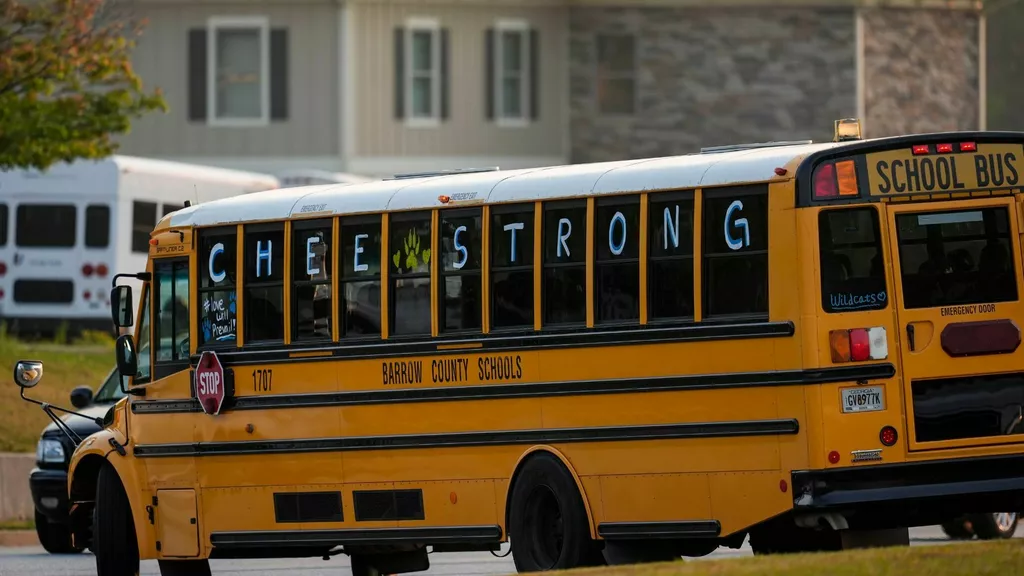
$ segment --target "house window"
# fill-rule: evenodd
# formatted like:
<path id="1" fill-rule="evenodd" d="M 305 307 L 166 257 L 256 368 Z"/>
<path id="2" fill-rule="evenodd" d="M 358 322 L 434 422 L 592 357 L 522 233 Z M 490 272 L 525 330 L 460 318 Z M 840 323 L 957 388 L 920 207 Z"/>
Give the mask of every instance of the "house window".
<path id="1" fill-rule="evenodd" d="M 268 20 L 264 17 L 220 18 L 210 18 L 208 29 L 208 97 L 211 123 L 229 124 L 266 124 L 269 120 L 270 81 L 269 34 Z"/>
<path id="2" fill-rule="evenodd" d="M 439 27 L 436 21 L 424 20 L 412 20 L 407 27 L 406 60 L 409 64 L 407 68 L 407 87 L 408 93 L 406 97 L 407 118 L 414 120 L 419 119 L 435 119 L 439 117 L 440 91 L 440 64 L 441 60 Z"/>
<path id="3" fill-rule="evenodd" d="M 494 64 L 496 72 L 495 105 L 499 120 L 525 120 L 528 116 L 530 80 L 528 73 L 528 67 L 531 61 L 530 54 L 530 41 L 529 30 L 525 22 L 517 21 L 502 21 L 497 24 L 497 41 Z"/>
<path id="4" fill-rule="evenodd" d="M 634 36 L 622 34 L 599 34 L 596 39 L 597 55 L 597 101 L 599 112 L 603 114 L 631 114 L 635 112 L 636 89 L 636 44 Z"/>

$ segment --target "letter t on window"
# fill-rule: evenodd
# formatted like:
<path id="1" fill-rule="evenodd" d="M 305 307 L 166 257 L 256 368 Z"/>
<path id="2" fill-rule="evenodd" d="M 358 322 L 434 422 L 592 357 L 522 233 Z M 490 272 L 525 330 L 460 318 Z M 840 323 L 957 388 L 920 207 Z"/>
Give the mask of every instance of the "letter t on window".
<path id="1" fill-rule="evenodd" d="M 516 230 L 524 230 L 524 223 L 520 222 L 512 223 L 503 226 L 503 230 L 511 233 L 511 253 L 510 262 L 514 263 L 516 260 Z"/>

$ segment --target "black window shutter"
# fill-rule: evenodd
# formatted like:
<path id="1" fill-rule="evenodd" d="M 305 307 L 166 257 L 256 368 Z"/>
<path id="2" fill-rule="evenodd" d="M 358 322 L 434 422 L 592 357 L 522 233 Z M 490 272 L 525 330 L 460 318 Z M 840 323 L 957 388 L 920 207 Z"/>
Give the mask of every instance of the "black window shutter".
<path id="1" fill-rule="evenodd" d="M 188 117 L 190 121 L 205 121 L 207 117 L 207 29 L 203 28 L 189 29 L 188 50 Z"/>
<path id="2" fill-rule="evenodd" d="M 404 58 L 405 54 L 404 49 L 405 32 L 403 28 L 397 27 L 394 31 L 394 50 L 395 72 L 394 113 L 396 119 L 403 119 L 405 115 L 405 72 L 404 68 L 405 64 Z"/>
<path id="3" fill-rule="evenodd" d="M 495 30 L 489 27 L 485 32 L 485 113 L 486 119 L 491 120 L 495 119 Z"/>
<path id="4" fill-rule="evenodd" d="M 531 119 L 535 120 L 539 119 L 539 88 L 540 66 L 539 35 L 537 29 L 530 29 L 529 59 L 529 97 L 530 115 Z"/>
<path id="5" fill-rule="evenodd" d="M 288 32 L 286 28 L 275 28 L 270 31 L 270 118 L 274 120 L 287 120 L 288 116 L 289 75 L 288 70 Z"/>
<path id="6" fill-rule="evenodd" d="M 449 62 L 449 32 L 447 28 L 442 28 L 440 32 L 440 114 L 441 119 L 449 119 L 449 101 L 450 85 Z"/>

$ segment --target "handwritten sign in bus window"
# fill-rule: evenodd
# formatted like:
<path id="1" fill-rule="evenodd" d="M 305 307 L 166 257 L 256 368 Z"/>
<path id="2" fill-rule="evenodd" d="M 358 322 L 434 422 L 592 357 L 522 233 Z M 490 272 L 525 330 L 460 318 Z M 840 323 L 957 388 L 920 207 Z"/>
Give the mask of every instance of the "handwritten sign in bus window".
<path id="1" fill-rule="evenodd" d="M 236 337 L 236 291 L 213 291 L 202 294 L 201 330 L 203 343 L 235 341 Z"/>

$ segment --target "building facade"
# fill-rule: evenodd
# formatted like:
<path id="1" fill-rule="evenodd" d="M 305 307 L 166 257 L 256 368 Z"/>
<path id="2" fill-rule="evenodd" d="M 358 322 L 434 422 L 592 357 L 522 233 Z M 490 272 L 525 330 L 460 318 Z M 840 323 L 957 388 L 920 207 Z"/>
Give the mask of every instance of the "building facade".
<path id="1" fill-rule="evenodd" d="M 171 111 L 141 118 L 121 141 L 124 153 L 271 172 L 304 168 L 384 177 L 396 173 L 485 166 L 512 168 L 690 153 L 704 146 L 756 141 L 830 138 L 833 119 L 860 116 L 867 136 L 983 127 L 984 19 L 978 2 L 951 0 L 527 0 L 132 0 L 133 9 L 149 22 L 135 52 L 135 66 L 147 86 L 161 86 Z"/>

